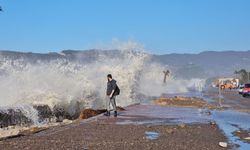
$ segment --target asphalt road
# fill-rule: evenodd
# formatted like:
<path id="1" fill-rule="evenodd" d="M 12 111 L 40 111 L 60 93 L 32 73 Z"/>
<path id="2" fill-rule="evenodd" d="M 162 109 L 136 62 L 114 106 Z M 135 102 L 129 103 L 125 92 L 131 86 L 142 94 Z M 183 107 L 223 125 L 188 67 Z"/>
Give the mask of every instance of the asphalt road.
<path id="1" fill-rule="evenodd" d="M 33 135 L 18 137 L 0 141 L 0 149 L 3 150 L 88 150 L 108 150 L 127 149 L 136 150 L 140 149 L 153 150 L 164 150 L 168 149 L 175 150 L 219 150 L 224 149 L 217 144 L 220 142 L 227 142 L 227 139 L 217 125 L 212 125 L 206 122 L 185 124 L 172 122 L 173 119 L 181 118 L 182 114 L 175 116 L 174 110 L 168 110 L 170 108 L 150 105 L 145 106 L 137 105 L 126 108 L 128 111 L 120 112 L 118 118 L 111 117 L 97 116 L 86 121 L 75 123 L 65 126 L 53 127 L 49 129 Z M 152 132 L 157 135 L 152 135 L 155 139 L 154 140 L 150 139 L 151 135 L 146 135 Z M 183 113 L 192 112 L 192 111 L 197 112 L 191 109 L 187 111 L 183 110 Z M 200 115 L 197 113 L 192 113 L 192 115 Z M 181 112 L 180 108 L 175 111 Z M 172 117 L 168 112 L 171 111 Z"/>

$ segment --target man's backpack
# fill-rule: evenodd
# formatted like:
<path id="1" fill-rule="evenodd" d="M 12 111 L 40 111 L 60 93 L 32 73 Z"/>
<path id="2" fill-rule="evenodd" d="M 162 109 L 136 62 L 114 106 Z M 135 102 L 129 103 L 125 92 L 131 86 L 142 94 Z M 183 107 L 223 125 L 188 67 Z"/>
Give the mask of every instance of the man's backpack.
<path id="1" fill-rule="evenodd" d="M 118 84 L 115 89 L 114 94 L 116 96 L 120 94 L 120 90 L 118 86 Z"/>

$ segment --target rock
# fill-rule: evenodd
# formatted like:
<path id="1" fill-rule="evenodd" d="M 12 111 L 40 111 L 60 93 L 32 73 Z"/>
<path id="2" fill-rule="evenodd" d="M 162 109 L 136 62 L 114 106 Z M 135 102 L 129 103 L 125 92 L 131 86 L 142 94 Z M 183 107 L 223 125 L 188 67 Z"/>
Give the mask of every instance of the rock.
<path id="1" fill-rule="evenodd" d="M 47 118 L 50 122 L 51 120 L 54 116 L 52 111 L 48 105 L 33 105 L 33 109 L 34 108 L 38 111 L 39 121 L 40 122 L 42 122 L 46 120 Z"/>
<path id="2" fill-rule="evenodd" d="M 209 123 L 211 124 L 209 125 L 215 126 L 216 124 L 217 123 L 213 121 Z"/>
<path id="3" fill-rule="evenodd" d="M 65 119 L 71 119 L 72 117 L 70 115 L 63 106 L 57 105 L 56 104 L 53 108 L 53 114 L 55 115 L 57 123 L 58 122 L 62 122 L 64 118 Z"/>
<path id="4" fill-rule="evenodd" d="M 98 111 L 91 109 L 86 109 L 82 111 L 81 111 L 79 119 L 80 118 L 81 119 L 85 119 L 98 115 Z"/>
<path id="5" fill-rule="evenodd" d="M 35 133 L 39 131 L 39 128 L 37 127 L 32 127 L 31 129 L 30 127 L 30 132 Z"/>
<path id="6" fill-rule="evenodd" d="M 68 119 L 64 119 L 63 122 L 63 123 L 68 124 L 72 123 L 73 121 Z"/>
<path id="7" fill-rule="evenodd" d="M 250 137 L 246 137 L 243 139 L 247 140 L 250 140 Z"/>
<path id="8" fill-rule="evenodd" d="M 29 125 L 33 123 L 32 120 L 26 117 L 21 110 L 22 109 L 10 109 L 12 108 L 9 109 L 4 111 L 0 111 L 0 126 L 1 128 L 10 126 L 21 125 Z"/>
<path id="9" fill-rule="evenodd" d="M 219 142 L 219 146 L 224 147 L 222 148 L 227 148 L 228 144 L 225 142 Z"/>

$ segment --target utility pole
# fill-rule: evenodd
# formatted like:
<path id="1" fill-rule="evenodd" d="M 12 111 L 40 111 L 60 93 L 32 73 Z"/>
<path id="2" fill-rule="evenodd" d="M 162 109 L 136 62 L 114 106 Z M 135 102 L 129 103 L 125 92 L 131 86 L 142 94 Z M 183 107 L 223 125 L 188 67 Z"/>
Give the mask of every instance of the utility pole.
<path id="1" fill-rule="evenodd" d="M 221 81 L 219 81 L 219 106 L 222 107 L 221 98 L 222 98 L 221 91 Z"/>
<path id="2" fill-rule="evenodd" d="M 247 76 L 247 83 L 249 83 L 249 74 L 250 72 L 247 72 L 246 70 Z"/>

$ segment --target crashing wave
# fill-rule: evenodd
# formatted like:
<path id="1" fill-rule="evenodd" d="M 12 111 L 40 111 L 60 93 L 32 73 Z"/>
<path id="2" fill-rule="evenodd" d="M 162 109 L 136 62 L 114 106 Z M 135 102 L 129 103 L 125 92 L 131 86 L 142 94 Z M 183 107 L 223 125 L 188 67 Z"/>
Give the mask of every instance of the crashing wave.
<path id="1" fill-rule="evenodd" d="M 39 123 L 45 120 L 39 119 L 39 113 L 38 106 L 48 106 L 51 111 L 51 115 L 58 118 L 61 116 L 75 118 L 81 109 L 86 108 L 101 108 L 105 107 L 105 99 L 106 75 L 111 73 L 117 81 L 122 93 L 117 100 L 118 105 L 124 106 L 135 103 L 140 102 L 140 95 L 153 96 L 158 96 L 162 93 L 174 93 L 187 92 L 189 88 L 202 86 L 203 82 L 195 79 L 191 81 L 183 80 L 178 80 L 170 76 L 167 81 L 167 85 L 162 83 L 163 77 L 162 71 L 169 68 L 149 61 L 151 57 L 146 53 L 142 51 L 126 50 L 120 51 L 108 51 L 99 53 L 96 51 L 90 52 L 92 55 L 88 57 L 79 53 L 64 52 L 60 57 L 56 57 L 52 59 L 32 59 L 31 62 L 28 58 L 20 57 L 7 57 L 1 56 L 0 69 L 0 91 L 1 95 L 0 100 L 0 106 L 11 108 L 17 106 L 24 116 L 31 120 L 32 123 Z M 65 114 L 61 115 L 61 110 L 63 110 Z M 31 106 L 29 107 L 19 107 L 21 106 Z"/>

